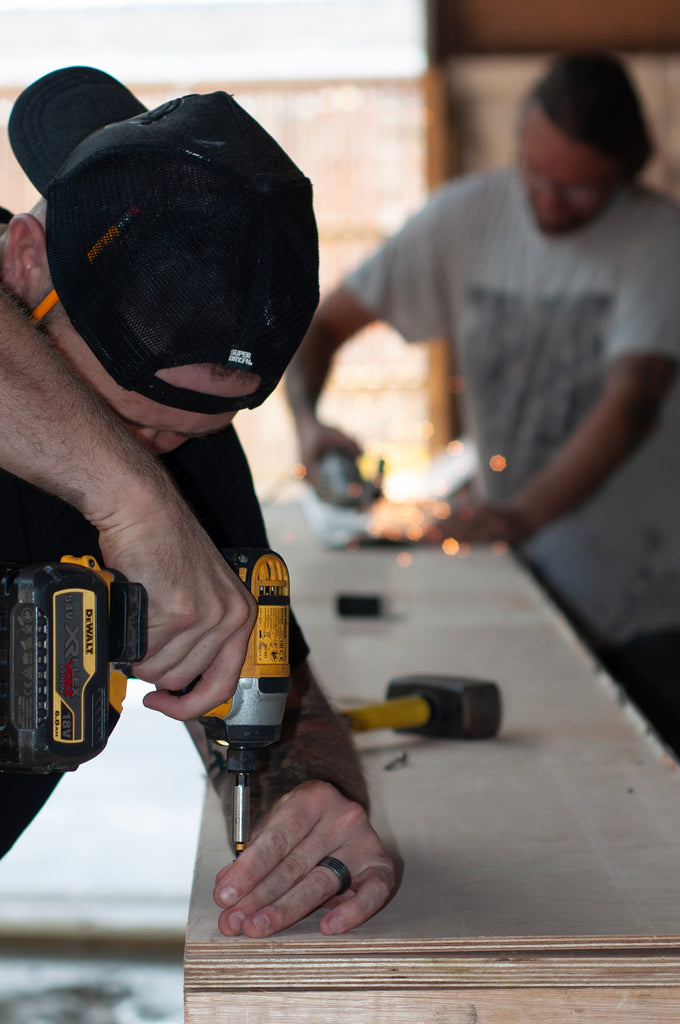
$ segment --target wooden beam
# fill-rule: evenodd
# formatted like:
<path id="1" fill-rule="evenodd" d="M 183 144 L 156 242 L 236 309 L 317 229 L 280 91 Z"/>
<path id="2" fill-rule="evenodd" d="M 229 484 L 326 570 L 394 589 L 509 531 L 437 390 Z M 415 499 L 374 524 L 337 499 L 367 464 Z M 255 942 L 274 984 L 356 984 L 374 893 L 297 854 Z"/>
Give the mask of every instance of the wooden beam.
<path id="1" fill-rule="evenodd" d="M 457 142 L 454 124 L 449 113 L 447 81 L 444 69 L 431 65 L 423 80 L 427 123 L 426 128 L 426 147 L 427 183 L 430 190 L 441 184 L 451 176 L 455 167 Z M 448 386 L 452 373 L 450 344 L 445 338 L 430 341 L 428 351 L 428 391 L 430 414 L 433 430 L 430 442 L 430 451 L 434 454 L 443 449 L 451 439 L 460 433 L 460 417 L 454 396 Z"/>
<path id="2" fill-rule="evenodd" d="M 572 0 L 568 3 L 556 3 L 551 0 L 479 0 L 429 0 L 429 47 L 431 61 L 440 63 L 453 54 L 492 53 L 522 53 L 591 48 L 613 50 L 669 52 L 680 47 L 680 6 L 676 0 L 609 0 Z"/>

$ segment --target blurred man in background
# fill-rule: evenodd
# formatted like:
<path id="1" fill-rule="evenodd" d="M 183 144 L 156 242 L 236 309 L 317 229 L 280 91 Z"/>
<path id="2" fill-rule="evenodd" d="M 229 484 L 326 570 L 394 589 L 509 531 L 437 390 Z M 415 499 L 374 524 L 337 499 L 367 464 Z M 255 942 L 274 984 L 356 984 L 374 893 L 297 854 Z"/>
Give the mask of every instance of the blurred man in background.
<path id="1" fill-rule="evenodd" d="M 621 62 L 603 53 L 558 58 L 529 94 L 522 109 L 517 167 L 453 180 L 438 190 L 424 207 L 323 301 L 287 374 L 287 389 L 310 482 L 317 480 L 318 460 L 325 451 L 341 448 L 356 456 L 360 446 L 341 432 L 318 421 L 315 409 L 334 355 L 343 342 L 374 320 L 387 322 L 411 342 L 445 335 L 464 381 L 463 422 L 478 444 L 481 469 L 478 500 L 456 506 L 436 534 L 469 543 L 503 540 L 516 545 L 614 673 L 657 725 L 662 735 L 680 751 L 680 483 L 678 446 L 680 411 L 676 374 L 680 350 L 680 208 L 636 183 L 653 149 L 638 98 Z"/>

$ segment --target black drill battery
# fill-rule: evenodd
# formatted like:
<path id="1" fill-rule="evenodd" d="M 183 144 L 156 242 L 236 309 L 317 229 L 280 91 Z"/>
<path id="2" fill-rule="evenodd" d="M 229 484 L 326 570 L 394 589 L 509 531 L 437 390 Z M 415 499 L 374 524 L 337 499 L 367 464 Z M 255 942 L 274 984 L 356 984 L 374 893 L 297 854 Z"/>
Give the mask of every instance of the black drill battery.
<path id="1" fill-rule="evenodd" d="M 146 618 L 145 591 L 137 584 L 131 584 L 121 576 L 99 568 L 95 560 L 88 558 L 24 566 L 0 563 L 0 771 L 41 773 L 73 770 L 102 751 L 120 711 L 111 700 L 111 681 L 116 673 L 129 674 L 129 664 L 142 659 L 145 646 Z"/>

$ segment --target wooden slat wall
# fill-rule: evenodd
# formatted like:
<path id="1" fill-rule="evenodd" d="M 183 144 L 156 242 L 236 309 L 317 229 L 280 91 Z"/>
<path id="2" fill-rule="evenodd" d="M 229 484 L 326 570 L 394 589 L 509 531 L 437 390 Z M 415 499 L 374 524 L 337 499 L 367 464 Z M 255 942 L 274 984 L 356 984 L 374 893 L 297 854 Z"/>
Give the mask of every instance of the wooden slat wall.
<path id="1" fill-rule="evenodd" d="M 680 6 L 676 0 L 620 0 L 570 0 L 567 4 L 549 0 L 429 0 L 429 49 L 433 62 L 441 62 L 452 54 L 493 53 L 522 53 L 585 47 L 667 52 L 680 47 Z"/>
<path id="2" fill-rule="evenodd" d="M 431 67 L 425 77 L 424 85 L 427 116 L 426 135 L 426 153 L 427 183 L 430 191 L 450 177 L 456 166 L 456 142 L 455 129 L 451 130 L 447 77 L 442 68 Z M 449 346 L 445 339 L 433 339 L 429 346 L 429 362 L 428 391 L 431 421 L 433 429 L 430 445 L 432 452 L 439 451 L 460 432 L 460 421 L 455 400 L 448 386 L 453 371 Z"/>

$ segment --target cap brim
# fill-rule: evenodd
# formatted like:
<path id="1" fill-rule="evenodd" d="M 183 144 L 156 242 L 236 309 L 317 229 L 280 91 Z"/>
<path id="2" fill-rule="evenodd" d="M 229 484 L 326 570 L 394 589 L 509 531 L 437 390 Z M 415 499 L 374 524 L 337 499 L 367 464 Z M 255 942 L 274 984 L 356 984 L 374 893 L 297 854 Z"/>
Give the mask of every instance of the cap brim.
<path id="1" fill-rule="evenodd" d="M 88 136 L 106 125 L 128 119 L 146 111 L 146 107 L 122 84 L 104 72 L 89 67 L 70 67 L 53 72 L 36 81 L 19 95 L 12 110 L 8 127 L 10 142 L 14 153 L 23 170 L 41 194 L 45 195 L 50 184 L 75 147 Z"/>

